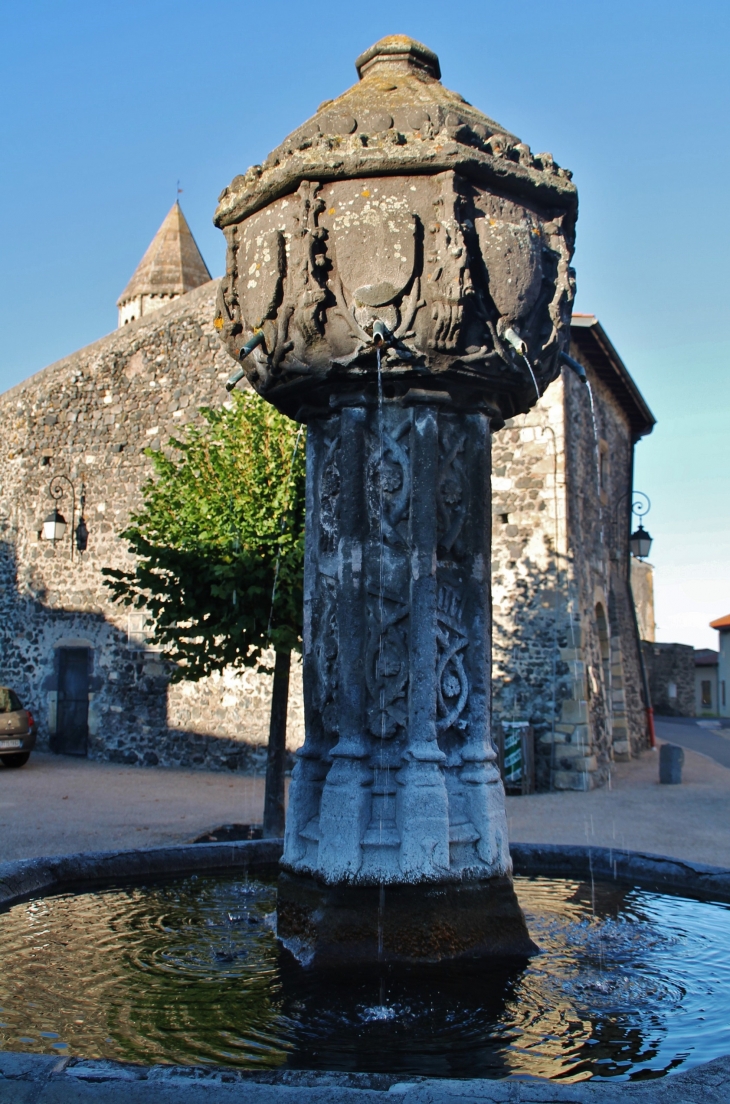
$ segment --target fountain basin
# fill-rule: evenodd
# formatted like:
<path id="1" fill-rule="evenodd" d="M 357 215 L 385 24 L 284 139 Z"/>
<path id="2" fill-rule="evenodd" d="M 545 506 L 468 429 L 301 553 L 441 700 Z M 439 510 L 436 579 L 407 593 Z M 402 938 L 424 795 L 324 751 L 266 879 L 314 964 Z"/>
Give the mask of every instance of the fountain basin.
<path id="1" fill-rule="evenodd" d="M 533 1077 L 578 1080 L 651 1078 L 719 1056 L 724 1049 L 730 973 L 723 960 L 730 929 L 730 872 L 662 858 L 594 848 L 513 845 L 517 895 L 541 953 L 530 960 L 506 959 L 467 965 L 302 970 L 279 952 L 270 921 L 276 905 L 277 841 L 252 841 L 55 858 L 8 864 L 0 868 L 0 885 L 6 909 L 0 916 L 0 1029 L 3 1047 L 95 1060 L 238 1067 L 284 1079 L 298 1069 L 323 1078 L 353 1070 L 390 1079 L 433 1077 L 484 1078 L 485 1094 L 495 1078 Z"/>

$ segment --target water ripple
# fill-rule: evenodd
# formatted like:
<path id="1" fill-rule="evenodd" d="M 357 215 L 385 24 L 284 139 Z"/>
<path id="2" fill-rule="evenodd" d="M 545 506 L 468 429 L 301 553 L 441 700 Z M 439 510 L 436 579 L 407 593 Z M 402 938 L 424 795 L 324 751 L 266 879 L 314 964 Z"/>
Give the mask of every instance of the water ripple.
<path id="1" fill-rule="evenodd" d="M 281 959 L 273 932 L 276 888 L 263 882 L 193 877 L 159 885 L 51 897 L 20 904 L 0 916 L 0 1046 L 9 1049 L 155 1062 L 230 1064 L 245 1068 L 278 1067 L 387 1071 L 405 1075 L 510 1077 L 518 1074 L 581 1080 L 591 1077 L 633 1078 L 707 1060 L 727 1052 L 727 1009 L 730 1004 L 730 968 L 725 951 L 730 941 L 730 912 L 726 907 L 598 883 L 594 887 L 566 879 L 518 878 L 515 883 L 531 933 L 543 952 L 524 966 L 494 963 L 478 970 L 348 971 L 322 977 L 295 971 Z"/>

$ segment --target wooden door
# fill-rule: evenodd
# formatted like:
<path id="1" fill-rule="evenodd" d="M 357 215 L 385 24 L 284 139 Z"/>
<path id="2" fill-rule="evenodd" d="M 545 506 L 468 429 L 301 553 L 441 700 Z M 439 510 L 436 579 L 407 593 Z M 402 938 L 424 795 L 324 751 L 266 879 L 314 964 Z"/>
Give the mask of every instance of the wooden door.
<path id="1" fill-rule="evenodd" d="M 53 750 L 66 755 L 86 756 L 88 743 L 89 648 L 61 648 L 59 656 L 59 682 L 57 714 L 57 733 Z"/>

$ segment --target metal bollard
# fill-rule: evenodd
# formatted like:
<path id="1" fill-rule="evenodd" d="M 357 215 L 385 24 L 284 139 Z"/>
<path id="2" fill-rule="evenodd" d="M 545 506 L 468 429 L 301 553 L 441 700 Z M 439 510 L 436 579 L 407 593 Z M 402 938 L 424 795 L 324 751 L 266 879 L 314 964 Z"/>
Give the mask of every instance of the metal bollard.
<path id="1" fill-rule="evenodd" d="M 665 744 L 660 747 L 660 784 L 682 784 L 682 769 L 684 762 L 684 750 L 679 745 Z"/>

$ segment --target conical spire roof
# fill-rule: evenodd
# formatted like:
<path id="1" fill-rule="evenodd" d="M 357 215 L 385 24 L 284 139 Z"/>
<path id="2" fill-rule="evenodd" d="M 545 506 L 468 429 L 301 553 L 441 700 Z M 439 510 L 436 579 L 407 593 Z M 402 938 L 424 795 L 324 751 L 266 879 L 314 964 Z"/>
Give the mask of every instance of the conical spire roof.
<path id="1" fill-rule="evenodd" d="M 118 307 L 140 296 L 158 296 L 174 297 L 185 293 L 209 281 L 211 276 L 177 200 L 167 215 L 118 301 Z"/>

